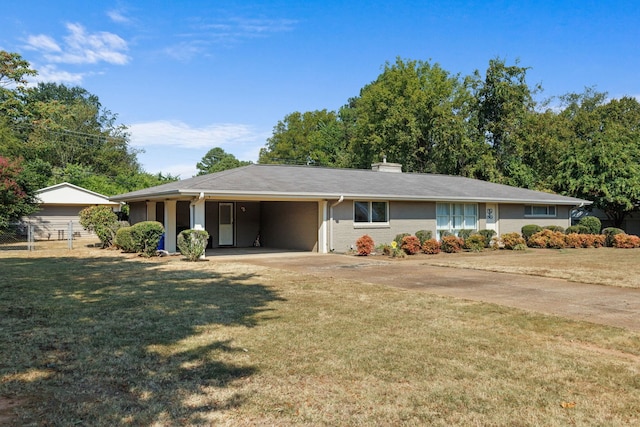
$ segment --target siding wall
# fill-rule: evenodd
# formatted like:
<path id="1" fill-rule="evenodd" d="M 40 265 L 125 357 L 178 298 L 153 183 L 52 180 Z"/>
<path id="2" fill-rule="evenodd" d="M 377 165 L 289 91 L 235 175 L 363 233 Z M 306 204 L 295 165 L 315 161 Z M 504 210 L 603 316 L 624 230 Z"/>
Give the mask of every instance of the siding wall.
<path id="1" fill-rule="evenodd" d="M 260 228 L 263 247 L 317 251 L 318 231 L 318 202 L 261 202 L 261 224 Z"/>
<path id="2" fill-rule="evenodd" d="M 571 207 L 567 206 L 556 206 L 556 217 L 551 218 L 545 217 L 524 217 L 524 205 L 518 204 L 499 204 L 499 232 L 502 234 L 513 232 L 521 233 L 521 229 L 524 225 L 535 224 L 544 227 L 544 226 L 557 225 L 565 228 L 569 227 L 571 222 L 569 213 Z"/>

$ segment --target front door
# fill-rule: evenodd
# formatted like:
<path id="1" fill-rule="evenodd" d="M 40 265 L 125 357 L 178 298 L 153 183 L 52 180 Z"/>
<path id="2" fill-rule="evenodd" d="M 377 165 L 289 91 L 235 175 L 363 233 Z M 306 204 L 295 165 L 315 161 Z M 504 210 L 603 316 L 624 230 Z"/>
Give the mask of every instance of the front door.
<path id="1" fill-rule="evenodd" d="M 219 203 L 219 246 L 232 246 L 234 242 L 234 226 L 233 222 L 234 212 L 234 203 Z"/>
<path id="2" fill-rule="evenodd" d="M 486 204 L 486 230 L 493 230 L 498 234 L 498 208 L 497 204 Z"/>

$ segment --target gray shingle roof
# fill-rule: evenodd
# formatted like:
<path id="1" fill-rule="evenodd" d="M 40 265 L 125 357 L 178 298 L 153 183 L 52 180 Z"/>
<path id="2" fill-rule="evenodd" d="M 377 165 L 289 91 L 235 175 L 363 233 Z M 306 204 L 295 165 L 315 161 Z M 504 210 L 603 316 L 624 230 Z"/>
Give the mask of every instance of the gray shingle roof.
<path id="1" fill-rule="evenodd" d="M 236 169 L 200 176 L 111 197 L 115 201 L 134 201 L 196 196 L 203 192 L 205 196 L 225 198 L 262 198 L 266 200 L 299 200 L 336 199 L 342 196 L 348 199 L 362 199 L 436 201 L 464 201 L 572 205 L 591 204 L 585 200 L 498 184 L 463 177 L 433 174 L 379 172 L 368 170 L 279 165 L 259 165 L 255 164 Z"/>

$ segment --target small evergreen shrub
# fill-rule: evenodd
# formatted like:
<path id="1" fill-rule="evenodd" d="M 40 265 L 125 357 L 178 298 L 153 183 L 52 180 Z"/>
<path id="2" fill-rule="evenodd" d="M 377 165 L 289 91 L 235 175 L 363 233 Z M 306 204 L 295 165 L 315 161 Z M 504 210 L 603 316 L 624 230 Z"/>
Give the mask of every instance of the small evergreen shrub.
<path id="1" fill-rule="evenodd" d="M 627 249 L 634 248 L 640 248 L 640 237 L 634 235 L 630 235 L 623 233 L 619 233 L 614 235 L 613 236 L 613 247 L 618 248 L 623 248 Z"/>
<path id="2" fill-rule="evenodd" d="M 517 245 L 526 245 L 526 241 L 520 234 L 516 232 L 508 233 L 503 234 L 500 238 L 502 242 L 503 248 L 510 250 L 514 250 Z"/>
<path id="3" fill-rule="evenodd" d="M 200 230 L 191 229 L 187 230 L 180 232 L 177 238 L 177 245 L 182 255 L 184 255 L 188 261 L 196 261 L 204 255 L 208 241 L 209 233 L 205 230 Z"/>
<path id="4" fill-rule="evenodd" d="M 441 250 L 446 253 L 456 253 L 461 251 L 464 244 L 464 241 L 458 237 L 450 235 L 451 236 L 446 236 L 441 239 L 440 246 Z"/>
<path id="5" fill-rule="evenodd" d="M 580 220 L 578 225 L 586 227 L 590 231 L 587 233 L 596 235 L 600 234 L 602 225 L 600 219 L 594 216 L 586 216 Z"/>
<path id="6" fill-rule="evenodd" d="M 566 247 L 565 236 L 563 233 L 556 231 L 552 231 L 547 229 L 543 229 L 543 230 L 530 236 L 526 243 L 528 247 L 537 248 L 543 248 L 560 249 Z"/>
<path id="7" fill-rule="evenodd" d="M 534 224 L 528 224 L 530 225 L 526 225 L 521 228 L 522 238 L 523 236 L 526 241 L 528 241 L 531 236 L 541 231 L 542 231 L 542 227 L 539 226 Z"/>
<path id="8" fill-rule="evenodd" d="M 403 238 L 411 235 L 408 233 L 400 233 L 395 236 L 394 240 L 396 243 L 398 248 L 400 248 L 402 246 L 402 242 Z"/>
<path id="9" fill-rule="evenodd" d="M 567 228 L 565 231 L 566 234 L 570 234 L 574 233 L 581 234 L 589 234 L 589 232 L 590 232 L 588 228 L 582 225 L 578 224 L 579 225 L 574 225 Z"/>
<path id="10" fill-rule="evenodd" d="M 564 227 L 556 225 L 551 225 L 543 227 L 543 229 L 551 230 L 551 231 L 564 233 L 565 231 Z"/>
<path id="11" fill-rule="evenodd" d="M 613 247 L 614 243 L 614 236 L 618 234 L 625 234 L 624 230 L 618 228 L 612 227 L 607 227 L 602 230 L 602 233 L 605 237 L 605 246 L 609 247 Z"/>
<path id="12" fill-rule="evenodd" d="M 123 251 L 127 253 L 133 253 L 137 252 L 137 248 L 134 241 L 132 233 L 132 227 L 122 227 L 117 230 L 115 240 L 115 245 Z"/>
<path id="13" fill-rule="evenodd" d="M 437 240 L 432 238 L 425 241 L 422 245 L 422 251 L 426 254 L 437 254 L 441 252 L 440 244 Z"/>
<path id="14" fill-rule="evenodd" d="M 402 247 L 401 245 L 402 250 L 409 255 L 413 255 L 419 253 L 421 249 L 420 240 L 415 236 L 405 236 L 402 241 Z"/>
<path id="15" fill-rule="evenodd" d="M 496 230 L 482 229 L 484 230 L 479 230 L 478 233 L 479 234 L 483 236 L 485 240 L 485 247 L 487 248 L 491 246 L 491 242 L 493 238 L 496 234 Z"/>
<path id="16" fill-rule="evenodd" d="M 453 235 L 450 231 L 446 230 L 441 230 L 437 233 L 439 233 L 440 240 L 441 239 L 448 236 L 452 236 Z"/>
<path id="17" fill-rule="evenodd" d="M 149 257 L 154 256 L 157 252 L 158 244 L 164 231 L 164 227 L 160 222 L 154 221 L 143 221 L 132 226 L 132 236 L 137 249 L 144 256 Z"/>
<path id="18" fill-rule="evenodd" d="M 526 244 L 522 243 L 519 243 L 515 245 L 512 250 L 517 251 L 525 251 L 527 248 Z"/>
<path id="19" fill-rule="evenodd" d="M 475 233 L 475 230 L 471 229 L 461 229 L 460 231 L 459 229 L 458 235 L 461 239 L 465 240 Z"/>
<path id="20" fill-rule="evenodd" d="M 362 235 L 356 242 L 356 246 L 358 255 L 365 256 L 370 255 L 373 250 L 375 246 L 372 238 L 367 235 Z"/>
<path id="21" fill-rule="evenodd" d="M 468 238 L 464 240 L 464 248 L 469 250 L 473 252 L 481 252 L 485 247 L 486 242 L 485 237 L 480 234 L 471 234 Z"/>
<path id="22" fill-rule="evenodd" d="M 116 235 L 117 230 L 121 227 L 116 214 L 107 206 L 91 206 L 83 209 L 79 212 L 79 219 L 80 223 L 85 230 L 95 233 L 100 240 L 103 248 L 109 247 L 112 245 Z"/>
<path id="23" fill-rule="evenodd" d="M 415 235 L 419 240 L 421 245 L 426 241 L 432 238 L 432 232 L 429 230 L 420 230 L 415 233 Z"/>

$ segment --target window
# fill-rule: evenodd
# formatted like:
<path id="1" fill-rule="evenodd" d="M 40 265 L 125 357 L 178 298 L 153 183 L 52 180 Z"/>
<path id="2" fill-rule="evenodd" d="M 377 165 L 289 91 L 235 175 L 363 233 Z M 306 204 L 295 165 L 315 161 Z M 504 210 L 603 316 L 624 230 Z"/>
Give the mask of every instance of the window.
<path id="1" fill-rule="evenodd" d="M 359 223 L 388 223 L 388 202 L 354 201 L 354 222 Z"/>
<path id="2" fill-rule="evenodd" d="M 527 217 L 556 217 L 556 205 L 525 205 L 524 210 L 524 215 Z"/>
<path id="3" fill-rule="evenodd" d="M 436 219 L 438 234 L 440 235 L 442 231 L 447 231 L 456 234 L 463 229 L 477 230 L 477 204 L 436 203 Z"/>

